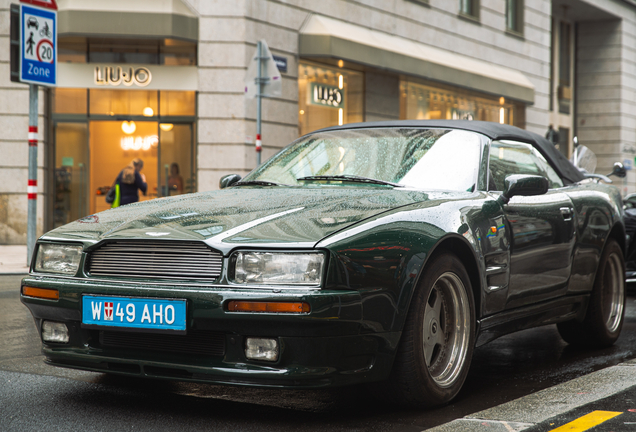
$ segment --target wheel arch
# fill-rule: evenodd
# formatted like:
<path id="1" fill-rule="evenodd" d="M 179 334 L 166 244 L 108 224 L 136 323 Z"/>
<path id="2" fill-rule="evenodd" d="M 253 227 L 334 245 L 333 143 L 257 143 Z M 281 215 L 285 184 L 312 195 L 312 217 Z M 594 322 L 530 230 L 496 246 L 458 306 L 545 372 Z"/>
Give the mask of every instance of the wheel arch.
<path id="1" fill-rule="evenodd" d="M 606 245 L 608 239 L 614 239 L 618 243 L 621 248 L 623 255 L 625 259 L 627 258 L 626 241 L 626 233 L 625 228 L 623 224 L 619 222 L 615 222 L 605 242 Z"/>
<path id="2" fill-rule="evenodd" d="M 421 282 L 420 278 L 430 261 L 435 257 L 443 253 L 448 252 L 457 256 L 464 265 L 469 277 L 474 300 L 475 312 L 476 319 L 481 318 L 481 304 L 482 280 L 477 258 L 474 250 L 470 244 L 462 237 L 458 235 L 451 235 L 443 238 L 432 248 L 428 256 L 423 264 L 418 277 L 417 284 Z"/>

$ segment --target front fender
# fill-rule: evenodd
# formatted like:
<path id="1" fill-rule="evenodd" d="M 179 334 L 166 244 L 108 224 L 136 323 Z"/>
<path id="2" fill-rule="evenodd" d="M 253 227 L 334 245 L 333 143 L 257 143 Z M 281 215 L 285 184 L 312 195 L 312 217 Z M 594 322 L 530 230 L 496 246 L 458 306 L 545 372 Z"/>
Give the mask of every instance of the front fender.
<path id="1" fill-rule="evenodd" d="M 328 249 L 330 253 L 330 262 L 326 285 L 327 289 L 357 290 L 361 296 L 363 308 L 363 331 L 371 332 L 390 331 L 401 331 L 407 314 L 411 299 L 421 273 L 431 255 L 451 239 L 462 244 L 472 260 L 475 289 L 482 290 L 484 270 L 480 244 L 473 228 L 475 215 L 481 213 L 482 200 L 440 201 L 432 206 L 430 202 L 409 206 L 364 222 L 319 242 L 315 247 Z M 476 302 L 481 301 L 476 294 Z"/>

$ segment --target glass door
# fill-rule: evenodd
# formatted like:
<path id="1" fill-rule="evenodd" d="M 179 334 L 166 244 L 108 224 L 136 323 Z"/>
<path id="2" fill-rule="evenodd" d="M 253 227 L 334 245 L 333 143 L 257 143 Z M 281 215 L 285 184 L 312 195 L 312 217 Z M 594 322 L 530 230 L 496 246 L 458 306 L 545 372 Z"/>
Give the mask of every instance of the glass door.
<path id="1" fill-rule="evenodd" d="M 54 127 L 55 151 L 55 161 L 54 178 L 55 192 L 53 198 L 53 224 L 55 228 L 78 219 L 89 214 L 89 174 L 88 125 L 84 122 L 55 122 Z"/>
<path id="2" fill-rule="evenodd" d="M 89 200 L 90 214 L 106 210 L 111 206 L 105 202 L 105 193 L 114 183 L 121 170 L 132 163 L 133 159 L 140 158 L 144 164 L 140 174 L 145 178 L 148 185 L 148 189 L 145 195 L 138 190 L 139 201 L 143 201 L 157 197 L 158 181 L 157 171 L 158 157 L 158 123 L 150 121 L 90 121 L 90 147 L 91 157 L 90 164 L 91 168 L 90 185 L 91 196 Z"/>
<path id="3" fill-rule="evenodd" d="M 163 196 L 171 196 L 195 192 L 196 188 L 194 173 L 195 173 L 193 144 L 193 127 L 191 123 L 185 124 L 161 123 L 159 126 L 159 142 L 160 152 L 159 175 L 161 187 L 158 192 Z"/>

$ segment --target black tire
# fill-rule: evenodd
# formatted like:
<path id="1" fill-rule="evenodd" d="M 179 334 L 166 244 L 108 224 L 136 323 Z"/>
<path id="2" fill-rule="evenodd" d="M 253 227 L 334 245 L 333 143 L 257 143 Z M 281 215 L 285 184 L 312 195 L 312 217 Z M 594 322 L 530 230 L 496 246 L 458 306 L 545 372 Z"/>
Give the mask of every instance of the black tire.
<path id="1" fill-rule="evenodd" d="M 620 335 L 624 319 L 625 307 L 625 265 L 622 251 L 616 240 L 608 239 L 600 260 L 586 315 L 583 321 L 571 320 L 557 324 L 558 331 L 563 339 L 570 344 L 583 346 L 598 347 L 607 347 L 613 345 Z"/>
<path id="2" fill-rule="evenodd" d="M 475 340 L 475 308 L 470 280 L 464 266 L 454 254 L 444 253 L 434 258 L 427 265 L 413 296 L 390 378 L 384 384 L 385 395 L 394 403 L 412 406 L 431 406 L 447 403 L 455 397 L 462 387 L 467 376 L 471 361 Z"/>

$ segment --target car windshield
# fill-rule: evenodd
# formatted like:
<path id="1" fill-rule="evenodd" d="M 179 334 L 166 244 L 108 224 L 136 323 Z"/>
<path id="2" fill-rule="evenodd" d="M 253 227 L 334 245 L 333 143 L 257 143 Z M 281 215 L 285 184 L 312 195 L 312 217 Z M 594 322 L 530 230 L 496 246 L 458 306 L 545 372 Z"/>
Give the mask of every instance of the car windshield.
<path id="1" fill-rule="evenodd" d="M 301 186 L 362 184 L 391 187 L 398 186 L 432 190 L 471 191 L 475 189 L 479 170 L 481 150 L 481 136 L 473 132 L 441 129 L 371 128 L 366 129 L 342 130 L 316 133 L 303 137 L 282 151 L 243 179 L 242 182 L 268 182 L 285 185 Z"/>

